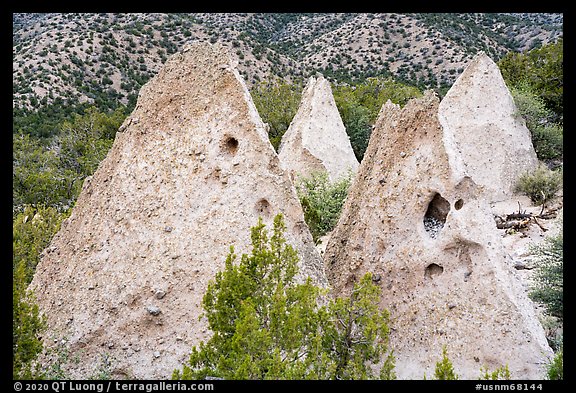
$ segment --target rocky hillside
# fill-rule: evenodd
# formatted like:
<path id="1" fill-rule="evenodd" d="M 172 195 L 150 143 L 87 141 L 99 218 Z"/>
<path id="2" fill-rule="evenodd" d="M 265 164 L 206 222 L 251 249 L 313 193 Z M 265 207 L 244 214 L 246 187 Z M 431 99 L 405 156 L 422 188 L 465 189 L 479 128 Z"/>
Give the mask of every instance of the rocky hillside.
<path id="1" fill-rule="evenodd" d="M 190 41 L 219 42 L 228 47 L 239 62 L 239 70 L 249 86 L 276 76 L 289 80 L 306 78 L 318 70 L 331 80 L 352 81 L 368 76 L 390 74 L 420 87 L 445 88 L 451 85 L 467 63 L 480 49 L 497 59 L 508 51 L 521 51 L 553 41 L 562 36 L 563 14 L 334 14 L 250 14 L 246 13 L 168 14 L 55 14 L 13 14 L 13 106 L 22 110 L 35 109 L 53 104 L 90 102 L 101 108 L 113 108 L 119 104 L 133 104 L 140 88 L 150 77 L 156 74 L 169 55 L 177 51 Z"/>

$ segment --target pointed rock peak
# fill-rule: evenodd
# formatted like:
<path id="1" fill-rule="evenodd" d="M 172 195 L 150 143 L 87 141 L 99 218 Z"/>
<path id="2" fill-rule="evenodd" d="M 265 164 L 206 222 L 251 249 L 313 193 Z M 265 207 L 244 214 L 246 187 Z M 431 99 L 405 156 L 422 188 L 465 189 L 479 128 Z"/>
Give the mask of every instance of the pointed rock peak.
<path id="1" fill-rule="evenodd" d="M 419 379 L 432 368 L 444 345 L 457 356 L 459 375 L 465 379 L 477 378 L 479 364 L 508 365 L 513 379 L 540 379 L 543 375 L 542 366 L 552 354 L 533 307 L 504 250 L 488 203 L 478 196 L 477 186 L 471 177 L 454 179 L 447 149 L 444 139 L 444 131 L 438 119 L 439 99 L 429 91 L 423 97 L 411 100 L 401 109 L 395 109 L 388 116 L 383 108 L 336 227 L 329 240 L 324 255 L 324 261 L 334 293 L 345 296 L 365 273 L 380 277 L 377 283 L 381 288 L 380 307 L 390 312 L 391 322 L 390 344 L 396 359 L 396 369 L 399 379 Z"/>
<path id="2" fill-rule="evenodd" d="M 279 157 L 284 169 L 288 171 L 293 179 L 299 175 L 306 176 L 317 171 L 326 171 L 332 181 L 346 175 L 351 171 L 355 173 L 358 163 L 335 102 L 329 81 L 320 75 L 310 77 L 303 92 L 299 108 L 282 140 L 279 151 Z"/>
<path id="3" fill-rule="evenodd" d="M 498 67 L 485 53 L 478 53 L 449 90 L 439 106 L 439 119 L 444 129 L 445 144 L 455 179 L 470 178 L 485 190 L 485 197 L 490 201 L 498 201 L 508 198 L 513 194 L 515 183 L 520 175 L 535 168 L 537 164 L 537 158 L 531 140 L 531 135 L 524 122 L 517 114 L 517 109 Z"/>
<path id="4" fill-rule="evenodd" d="M 49 329 L 46 337 L 66 338 L 71 359 L 78 355 L 82 361 L 66 364 L 73 379 L 86 379 L 94 370 L 84 368 L 105 351 L 114 360 L 114 369 L 136 379 L 166 379 L 189 355 L 192 346 L 209 337 L 206 320 L 202 318 L 202 300 L 209 281 L 223 268 L 230 246 L 234 244 L 236 255 L 251 252 L 250 228 L 261 217 L 270 229 L 275 214 L 283 213 L 286 225 L 285 239 L 299 252 L 301 278 L 309 276 L 320 285 L 326 284 L 322 262 L 304 220 L 302 209 L 291 181 L 283 170 L 270 142 L 262 136 L 263 126 L 244 83 L 223 50 L 216 45 L 195 44 L 170 58 L 159 73 L 142 88 L 136 107 L 119 132 L 110 151 L 81 193 L 71 215 L 51 242 L 50 252 L 45 254 L 39 264 L 31 286 L 35 291 L 41 311 L 47 315 Z M 55 345 L 52 339 L 44 341 L 47 347 Z"/>
<path id="5" fill-rule="evenodd" d="M 393 103 L 389 98 L 382 106 L 380 110 L 377 118 L 377 122 L 382 121 L 387 116 L 400 110 L 400 105 L 398 104 Z"/>

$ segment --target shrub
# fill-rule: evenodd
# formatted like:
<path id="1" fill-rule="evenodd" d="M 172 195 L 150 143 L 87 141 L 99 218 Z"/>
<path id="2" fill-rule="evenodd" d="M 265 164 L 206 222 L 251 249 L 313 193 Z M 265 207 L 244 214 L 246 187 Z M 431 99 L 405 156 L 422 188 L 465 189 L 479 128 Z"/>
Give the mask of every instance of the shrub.
<path id="1" fill-rule="evenodd" d="M 515 86 L 523 83 L 528 85 L 537 95 L 543 99 L 547 106 L 554 114 L 556 120 L 562 122 L 563 114 L 563 41 L 560 37 L 556 42 L 523 53 L 519 53 L 512 51 L 501 58 L 498 63 L 499 67 L 508 86 Z"/>
<path id="2" fill-rule="evenodd" d="M 530 86 L 525 83 L 521 83 L 517 86 L 513 86 L 510 90 L 518 110 L 518 114 L 526 121 L 526 126 L 530 130 L 531 134 L 532 143 L 539 159 L 543 160 L 561 158 L 563 155 L 563 127 L 559 124 L 553 122 L 555 115 L 552 111 L 547 108 L 545 102 L 533 90 Z"/>
<path id="3" fill-rule="evenodd" d="M 538 158 L 542 160 L 549 160 L 563 158 L 563 127 L 555 124 L 541 127 L 536 127 L 531 130 L 532 134 L 532 142 Z"/>
<path id="4" fill-rule="evenodd" d="M 532 246 L 530 251 L 534 257 L 536 263 L 533 287 L 529 295 L 532 299 L 543 303 L 550 314 L 563 319 L 563 235 L 561 232 L 559 235 L 546 238 L 543 244 Z"/>
<path id="5" fill-rule="evenodd" d="M 296 181 L 296 189 L 303 208 L 305 221 L 307 223 L 315 242 L 334 228 L 338 220 L 352 180 L 352 172 L 331 183 L 327 172 L 312 172 L 309 176 L 299 176 Z"/>
<path id="6" fill-rule="evenodd" d="M 560 349 L 555 355 L 551 362 L 547 365 L 547 376 L 549 380 L 563 380 L 563 349 Z"/>
<path id="7" fill-rule="evenodd" d="M 544 165 L 539 165 L 537 169 L 531 173 L 526 173 L 520 176 L 516 185 L 516 191 L 520 192 L 526 195 L 537 205 L 544 204 L 554 197 L 561 187 L 562 185 L 562 171 L 553 171 L 549 169 Z"/>
<path id="8" fill-rule="evenodd" d="M 55 233 L 59 230 L 61 222 L 69 215 L 69 212 L 63 213 L 59 213 L 56 208 L 50 207 L 39 207 L 25 206 L 22 212 L 16 215 L 13 222 L 13 269 L 16 270 L 18 265 L 22 264 L 25 269 L 24 276 L 27 285 L 32 279 L 36 266 L 39 261 L 41 252 L 48 245 Z"/>
<path id="9" fill-rule="evenodd" d="M 481 375 L 477 378 L 480 380 L 510 380 L 511 378 L 510 372 L 507 364 L 506 366 L 502 366 L 498 368 L 494 371 L 490 372 L 487 367 L 481 368 Z"/>
<path id="10" fill-rule="evenodd" d="M 454 371 L 452 362 L 449 359 L 447 355 L 447 350 L 446 346 L 443 346 L 442 353 L 442 360 L 436 363 L 434 376 L 436 380 L 458 380 L 458 375 Z"/>
<path id="11" fill-rule="evenodd" d="M 45 319 L 40 313 L 38 307 L 35 303 L 35 298 L 33 293 L 27 290 L 28 281 L 27 279 L 27 269 L 24 262 L 18 262 L 13 271 L 13 379 L 41 379 L 42 375 L 40 371 L 39 365 L 35 362 L 37 357 L 43 348 L 41 337 L 46 325 Z"/>

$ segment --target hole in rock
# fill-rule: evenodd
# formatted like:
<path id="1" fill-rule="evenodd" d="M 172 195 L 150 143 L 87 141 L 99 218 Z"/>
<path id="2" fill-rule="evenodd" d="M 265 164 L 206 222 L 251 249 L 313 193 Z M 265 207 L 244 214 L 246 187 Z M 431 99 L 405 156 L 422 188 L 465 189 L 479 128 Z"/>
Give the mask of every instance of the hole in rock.
<path id="1" fill-rule="evenodd" d="M 270 204 L 267 200 L 263 198 L 258 201 L 255 206 L 255 209 L 258 215 L 264 217 L 268 217 L 272 214 L 272 209 Z"/>
<path id="2" fill-rule="evenodd" d="M 464 202 L 462 199 L 458 199 L 455 203 L 454 206 L 456 210 L 460 210 L 463 206 Z"/>
<path id="3" fill-rule="evenodd" d="M 239 144 L 238 140 L 233 137 L 229 136 L 224 139 L 224 150 L 233 155 L 237 152 Z"/>
<path id="4" fill-rule="evenodd" d="M 438 193 L 436 193 L 429 204 L 423 220 L 424 226 L 426 231 L 431 238 L 436 238 L 438 234 L 443 227 L 446 221 L 446 218 L 450 210 L 450 203 L 445 199 Z"/>
<path id="5" fill-rule="evenodd" d="M 443 273 L 443 267 L 437 264 L 433 263 L 432 263 L 426 267 L 425 272 L 425 277 L 428 278 L 432 278 Z"/>

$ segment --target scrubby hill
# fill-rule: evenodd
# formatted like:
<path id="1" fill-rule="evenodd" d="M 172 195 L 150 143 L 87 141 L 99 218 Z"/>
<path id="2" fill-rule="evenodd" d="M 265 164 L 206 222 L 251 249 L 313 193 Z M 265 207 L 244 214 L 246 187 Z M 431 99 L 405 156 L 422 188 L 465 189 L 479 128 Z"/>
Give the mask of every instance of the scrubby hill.
<path id="1" fill-rule="evenodd" d="M 318 70 L 332 80 L 352 81 L 374 75 L 391 75 L 421 87 L 448 88 L 476 52 L 483 50 L 496 59 L 510 51 L 521 51 L 555 40 L 562 35 L 563 14 L 323 14 L 250 14 L 246 13 L 168 14 L 13 14 L 13 58 L 14 108 L 28 110 L 53 104 L 89 102 L 103 109 L 113 108 L 120 104 L 133 104 L 140 87 L 152 76 L 156 74 L 169 55 L 181 49 L 184 44 L 193 40 L 219 42 L 228 47 L 239 62 L 239 69 L 249 86 L 275 76 L 289 80 L 306 78 Z"/>

